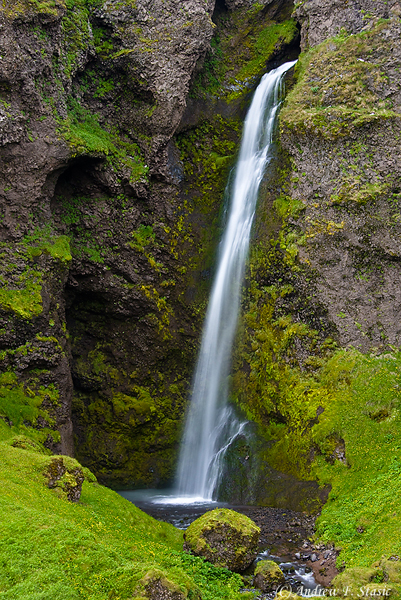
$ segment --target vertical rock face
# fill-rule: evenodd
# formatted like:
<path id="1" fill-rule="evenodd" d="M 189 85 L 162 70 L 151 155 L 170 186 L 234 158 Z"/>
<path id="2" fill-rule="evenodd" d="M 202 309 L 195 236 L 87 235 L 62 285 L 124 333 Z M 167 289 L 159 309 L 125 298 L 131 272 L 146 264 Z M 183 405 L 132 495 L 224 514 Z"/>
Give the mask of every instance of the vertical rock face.
<path id="1" fill-rule="evenodd" d="M 303 204 L 303 213 L 297 223 L 305 237 L 299 250 L 299 259 L 317 271 L 318 294 L 327 308 L 330 320 L 336 324 L 342 345 L 350 344 L 365 349 L 385 343 L 400 345 L 399 311 L 400 301 L 399 288 L 401 280 L 399 242 L 401 232 L 398 219 L 401 170 L 400 153 L 401 80 L 395 66 L 401 58 L 400 19 L 390 11 L 395 4 L 375 5 L 375 10 L 367 3 L 356 12 L 363 15 L 363 29 L 359 34 L 358 18 L 352 19 L 351 9 L 334 11 L 328 26 L 313 26 L 315 44 L 328 35 L 333 35 L 349 22 L 353 25 L 351 38 L 344 33 L 315 47 L 303 60 L 304 74 L 289 97 L 281 118 L 283 146 L 289 151 L 295 166 L 288 194 Z M 311 28 L 312 17 L 322 24 L 326 23 L 326 7 L 321 5 L 318 19 L 316 4 L 308 2 L 301 9 Z M 389 18 L 385 21 L 378 20 L 377 16 Z"/>
<path id="2" fill-rule="evenodd" d="M 343 28 L 348 35 L 358 33 L 365 29 L 372 17 L 388 19 L 389 17 L 401 14 L 401 6 L 399 0 L 355 0 L 351 2 L 344 2 L 340 0 L 307 0 L 298 4 L 300 4 L 295 11 L 296 16 L 302 25 L 302 45 L 303 49 L 319 44 L 328 38 L 339 34 Z"/>
<path id="3" fill-rule="evenodd" d="M 102 481 L 155 485 L 171 478 L 209 278 L 224 185 L 240 133 L 240 116 L 247 94 L 266 67 L 298 34 L 294 22 L 288 21 L 292 2 L 243 3 L 231 12 L 220 2 L 218 10 L 225 48 L 232 47 L 241 58 L 240 66 L 225 63 L 228 53 L 215 50 L 221 41 L 217 34 L 212 43 L 214 0 L 123 0 L 61 0 L 19 0 L 0 7 L 0 155 L 1 165 L 0 206 L 0 414 L 11 421 L 9 403 L 16 407 L 17 425 L 32 424 L 41 431 L 41 439 L 52 451 L 73 454 L 74 438 L 77 457 L 97 473 Z M 210 77 L 216 67 L 225 72 L 223 100 L 190 92 L 194 115 L 183 118 L 190 91 L 201 76 Z M 233 78 L 241 70 L 240 89 L 233 95 Z M 263 36 L 265 27 L 274 27 L 266 44 Z M 248 58 L 254 59 L 251 72 L 243 68 Z M 287 20 L 283 28 L 270 20 Z"/>
<path id="4" fill-rule="evenodd" d="M 236 351 L 233 395 L 250 416 L 262 426 L 265 446 L 252 454 L 252 444 L 243 439 L 238 445 L 236 474 L 251 469 L 249 457 L 260 464 L 251 471 L 260 472 L 273 468 L 304 479 L 311 479 L 311 467 L 324 457 L 327 463 L 347 460 L 344 454 L 336 455 L 334 433 L 346 439 L 342 426 L 334 425 L 333 406 L 342 399 L 341 393 L 357 394 L 352 387 L 358 376 L 357 360 L 363 360 L 359 352 L 396 359 L 390 352 L 401 344 L 400 313 L 401 256 L 400 252 L 401 176 L 401 79 L 398 68 L 401 57 L 400 2 L 330 2 L 309 0 L 298 4 L 294 13 L 301 26 L 302 51 L 294 75 L 294 84 L 287 96 L 280 115 L 280 145 L 276 171 L 272 176 L 261 201 L 247 290 L 244 296 L 244 312 Z M 264 490 L 257 501 L 271 503 Z M 237 497 L 244 497 L 240 481 L 237 485 Z M 350 412 L 360 410 L 350 400 Z M 349 351 L 333 353 L 339 347 Z"/>
<path id="5" fill-rule="evenodd" d="M 73 451 L 71 412 L 74 379 L 77 396 L 77 415 L 84 413 L 87 402 L 99 417 L 94 431 L 85 432 L 101 440 L 93 442 L 112 469 L 128 459 L 126 446 L 117 439 L 121 430 L 111 432 L 112 441 L 99 432 L 116 419 L 127 435 L 154 419 L 158 420 L 150 444 L 169 447 L 176 442 L 193 336 L 187 308 L 180 298 L 188 285 L 177 269 L 184 269 L 184 238 L 189 233 L 177 228 L 181 171 L 178 152 L 170 142 L 182 116 L 192 74 L 207 50 L 212 33 L 211 13 L 214 3 L 192 0 L 188 2 L 29 2 L 21 1 L 0 9 L 1 28 L 0 51 L 0 158 L 2 162 L 1 211 L 0 306 L 2 367 L 5 395 L 20 389 L 22 405 L 30 405 L 29 397 L 44 398 L 42 416 L 35 421 L 50 448 L 71 455 Z M 160 416 L 153 394 L 169 405 Z M 91 463 L 90 449 L 80 455 Z M 171 466 L 173 459 L 166 456 L 160 461 Z M 77 432 L 83 431 L 78 417 Z M 154 468 L 143 466 L 148 474 Z"/>
<path id="6" fill-rule="evenodd" d="M 400 343 L 401 81 L 397 65 L 401 58 L 400 1 L 328 2 L 311 0 L 298 4 L 292 19 L 292 0 L 244 1 L 164 0 L 64 0 L 19 0 L 0 9 L 0 416 L 17 425 L 35 424 L 49 449 L 72 455 L 74 433 L 78 458 L 93 469 L 103 482 L 153 486 L 172 478 L 180 429 L 210 277 L 226 178 L 234 161 L 249 93 L 265 70 L 298 55 L 300 28 L 303 51 L 281 113 L 276 168 L 262 195 L 234 369 L 234 397 L 251 418 L 270 429 L 271 438 L 259 445 L 265 473 L 308 476 L 307 464 L 317 452 L 308 436 L 328 402 L 329 390 L 315 385 L 336 344 L 380 352 Z M 244 441 L 243 473 L 250 465 Z"/>

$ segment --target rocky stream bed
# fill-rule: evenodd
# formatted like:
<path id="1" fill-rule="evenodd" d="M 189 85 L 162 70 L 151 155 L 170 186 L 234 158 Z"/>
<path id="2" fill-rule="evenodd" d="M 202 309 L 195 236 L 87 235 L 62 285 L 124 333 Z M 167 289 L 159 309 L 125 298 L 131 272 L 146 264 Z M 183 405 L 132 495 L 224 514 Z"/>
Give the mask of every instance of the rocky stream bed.
<path id="1" fill-rule="evenodd" d="M 247 516 L 255 522 L 261 530 L 259 546 L 260 550 L 256 562 L 243 573 L 245 582 L 251 583 L 255 565 L 258 560 L 273 560 L 279 564 L 286 577 L 286 584 L 292 587 L 293 591 L 305 591 L 328 587 L 338 572 L 336 561 L 338 554 L 334 548 L 313 542 L 316 517 L 300 512 L 279 508 L 248 506 L 233 506 L 219 502 L 196 504 L 173 504 L 163 496 L 152 497 L 150 490 L 144 497 L 140 492 L 121 492 L 124 497 L 131 501 L 145 512 L 158 520 L 168 522 L 180 529 L 186 529 L 196 519 L 208 511 L 217 508 L 230 508 Z M 259 598 L 269 598 L 271 594 L 262 594 Z"/>

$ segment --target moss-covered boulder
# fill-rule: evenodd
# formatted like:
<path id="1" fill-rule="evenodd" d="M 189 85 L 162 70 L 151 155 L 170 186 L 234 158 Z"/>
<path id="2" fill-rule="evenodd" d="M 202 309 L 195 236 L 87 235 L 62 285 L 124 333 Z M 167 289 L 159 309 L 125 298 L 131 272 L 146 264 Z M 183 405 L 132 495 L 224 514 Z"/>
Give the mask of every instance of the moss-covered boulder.
<path id="1" fill-rule="evenodd" d="M 255 570 L 254 586 L 259 589 L 264 593 L 273 591 L 285 583 L 285 577 L 283 573 L 276 563 L 268 560 L 258 562 Z"/>
<path id="2" fill-rule="evenodd" d="M 157 569 L 151 569 L 141 580 L 138 590 L 140 594 L 135 600 L 145 599 L 150 600 L 186 600 L 190 598 L 192 600 L 201 600 L 201 595 L 199 589 L 188 579 L 181 581 L 180 585 L 176 582 L 172 581 L 166 577 L 166 573 Z"/>
<path id="3" fill-rule="evenodd" d="M 50 489 L 54 489 L 62 496 L 66 496 L 69 501 L 74 502 L 78 502 L 80 498 L 82 490 L 82 485 L 85 478 L 82 468 L 77 461 L 68 457 L 56 457 L 58 458 L 53 458 L 47 466 L 44 473 L 48 481 L 48 486 Z"/>
<path id="4" fill-rule="evenodd" d="M 256 557 L 258 549 L 260 530 L 250 518 L 229 509 L 216 509 L 206 513 L 190 525 L 184 534 L 185 544 L 184 548 L 198 556 L 202 556 L 208 561 L 218 566 L 226 568 L 236 572 L 240 572 L 246 569 Z"/>

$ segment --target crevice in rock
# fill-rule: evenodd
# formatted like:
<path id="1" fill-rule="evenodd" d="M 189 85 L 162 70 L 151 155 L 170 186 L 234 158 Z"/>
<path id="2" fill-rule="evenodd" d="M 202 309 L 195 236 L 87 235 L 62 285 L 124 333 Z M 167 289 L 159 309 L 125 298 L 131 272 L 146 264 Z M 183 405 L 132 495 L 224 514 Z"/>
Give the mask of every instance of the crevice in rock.
<path id="1" fill-rule="evenodd" d="M 215 6 L 212 17 L 212 21 L 215 22 L 216 17 L 220 16 L 223 14 L 228 12 L 228 9 L 225 0 L 216 0 Z"/>
<path id="2" fill-rule="evenodd" d="M 110 185 L 106 178 L 106 173 L 102 168 L 104 161 L 100 159 L 87 157 L 84 157 L 73 160 L 65 169 L 50 174 L 45 185 L 49 187 L 54 186 L 54 193 L 50 204 L 52 213 L 57 217 L 60 217 L 61 205 L 62 200 L 70 201 L 73 198 L 80 198 L 87 197 L 93 199 L 109 193 Z"/>

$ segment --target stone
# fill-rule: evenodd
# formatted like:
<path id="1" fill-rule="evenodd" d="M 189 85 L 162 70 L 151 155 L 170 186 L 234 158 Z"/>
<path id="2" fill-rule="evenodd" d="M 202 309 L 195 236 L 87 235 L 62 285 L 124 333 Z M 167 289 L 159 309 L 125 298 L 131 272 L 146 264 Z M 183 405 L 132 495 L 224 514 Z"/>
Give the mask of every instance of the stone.
<path id="1" fill-rule="evenodd" d="M 58 457 L 51 460 L 45 471 L 45 475 L 48 480 L 48 487 L 51 489 L 57 489 L 61 495 L 65 495 L 70 502 L 78 502 L 80 498 L 82 490 L 82 485 L 85 478 L 82 469 L 78 463 L 68 457 Z"/>
<path id="2" fill-rule="evenodd" d="M 216 509 L 206 513 L 190 525 L 184 535 L 185 542 L 184 549 L 197 556 L 201 556 L 215 565 L 237 572 L 245 570 L 253 561 L 257 555 L 260 530 L 250 518 L 229 509 Z"/>
<path id="3" fill-rule="evenodd" d="M 147 573 L 140 581 L 140 589 L 137 591 L 148 600 L 185 600 L 189 597 L 195 600 L 201 600 L 200 592 L 197 587 L 193 587 L 186 592 L 176 583 L 167 578 L 165 572 L 154 569 Z"/>
<path id="4" fill-rule="evenodd" d="M 276 563 L 272 561 L 259 561 L 255 571 L 254 586 L 265 593 L 275 591 L 281 585 L 285 584 L 285 577 L 283 573 Z"/>

